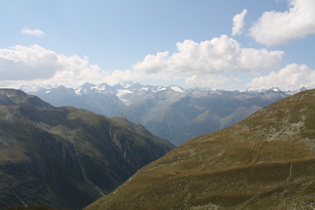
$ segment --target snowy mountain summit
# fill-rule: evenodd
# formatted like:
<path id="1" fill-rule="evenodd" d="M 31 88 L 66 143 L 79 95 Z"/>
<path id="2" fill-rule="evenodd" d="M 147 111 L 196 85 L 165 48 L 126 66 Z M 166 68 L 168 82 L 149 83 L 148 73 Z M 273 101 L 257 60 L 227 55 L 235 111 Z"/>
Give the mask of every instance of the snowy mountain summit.
<path id="1" fill-rule="evenodd" d="M 20 89 L 30 94 L 33 94 L 55 106 L 72 106 L 84 109 L 110 117 L 124 117 L 131 121 L 142 124 L 154 134 L 161 137 L 169 140 L 178 145 L 183 143 L 197 136 L 224 128 L 238 122 L 259 109 L 281 99 L 300 91 L 306 90 L 303 88 L 297 91 L 282 91 L 278 88 L 274 87 L 269 89 L 261 90 L 232 91 L 197 88 L 185 89 L 179 86 L 174 85 L 166 87 L 162 86 L 143 85 L 139 83 L 129 83 L 110 85 L 103 83 L 97 85 L 89 83 L 86 83 L 77 88 L 69 88 L 62 86 L 54 87 L 22 86 Z"/>

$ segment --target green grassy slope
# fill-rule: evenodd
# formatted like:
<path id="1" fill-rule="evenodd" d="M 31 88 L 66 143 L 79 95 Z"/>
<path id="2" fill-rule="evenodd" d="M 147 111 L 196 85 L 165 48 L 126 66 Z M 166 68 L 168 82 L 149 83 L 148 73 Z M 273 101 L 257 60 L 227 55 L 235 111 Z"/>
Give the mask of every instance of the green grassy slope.
<path id="1" fill-rule="evenodd" d="M 234 126 L 212 133 L 198 137 L 173 150 L 161 158 L 143 168 L 115 191 L 90 205 L 85 209 L 311 209 L 305 202 L 315 200 L 315 90 L 310 90 L 279 101 L 258 111 L 249 117 Z"/>

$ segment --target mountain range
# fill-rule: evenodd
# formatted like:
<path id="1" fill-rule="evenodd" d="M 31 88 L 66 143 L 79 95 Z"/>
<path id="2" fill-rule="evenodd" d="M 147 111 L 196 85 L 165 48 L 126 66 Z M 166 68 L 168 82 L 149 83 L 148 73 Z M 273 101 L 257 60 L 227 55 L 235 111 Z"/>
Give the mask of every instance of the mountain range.
<path id="1" fill-rule="evenodd" d="M 291 95 L 296 92 L 284 92 L 277 88 L 273 88 L 265 90 L 239 91 L 228 91 L 196 88 L 186 89 L 174 85 L 169 87 L 144 85 L 137 83 L 118 84 L 113 86 L 104 83 L 97 85 L 86 83 L 75 89 L 62 86 L 45 88 L 36 86 L 23 86 L 19 88 L 25 91 L 39 97 L 55 106 L 72 106 L 84 109 L 100 114 L 111 117 L 123 117 L 133 122 L 142 124 L 155 135 L 168 140 L 176 145 L 180 145 L 195 137 L 231 126 L 258 110 L 274 102 Z"/>
<path id="2" fill-rule="evenodd" d="M 71 107 L 55 107 L 33 95 L 29 95 L 19 90 L 11 89 L 0 89 L 0 209 L 11 206 L 22 205 L 26 206 L 33 205 L 43 205 L 59 208 L 80 209 L 115 189 L 132 175 L 140 168 L 162 156 L 175 147 L 174 145 L 165 140 L 155 136 L 141 125 L 133 123 L 123 118 L 109 118 L 84 110 Z"/>
<path id="3" fill-rule="evenodd" d="M 128 180 L 113 192 L 88 206 L 86 210 L 101 209 L 256 209 L 314 209 L 315 189 L 315 90 L 307 90 L 278 101 L 261 109 L 233 126 L 195 138 L 171 151 L 159 159 L 142 168 Z"/>

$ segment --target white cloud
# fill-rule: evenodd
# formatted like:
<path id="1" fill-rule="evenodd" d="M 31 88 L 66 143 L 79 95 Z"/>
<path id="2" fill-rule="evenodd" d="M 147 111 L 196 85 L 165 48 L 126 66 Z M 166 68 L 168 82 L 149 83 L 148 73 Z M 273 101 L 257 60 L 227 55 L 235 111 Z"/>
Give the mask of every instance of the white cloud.
<path id="1" fill-rule="evenodd" d="M 112 85 L 115 84 L 125 81 L 143 81 L 148 80 L 165 81 L 169 81 L 181 79 L 185 79 L 186 77 L 177 73 L 165 70 L 157 71 L 153 73 L 151 72 L 140 71 L 138 70 L 132 69 L 120 70 L 118 69 L 114 71 L 109 75 L 108 75 L 104 78 L 104 82 L 105 82 Z"/>
<path id="2" fill-rule="evenodd" d="M 226 84 L 231 80 L 221 75 L 194 75 L 186 79 L 185 80 L 186 84 L 190 86 L 197 87 L 210 87 L 214 89 L 221 89 L 225 86 L 227 89 Z"/>
<path id="3" fill-rule="evenodd" d="M 232 35 L 235 36 L 235 35 L 239 35 L 241 34 L 244 27 L 244 20 L 246 13 L 247 15 L 247 11 L 248 10 L 244 9 L 243 10 L 241 13 L 234 16 L 233 19 Z"/>
<path id="4" fill-rule="evenodd" d="M 283 90 L 295 90 L 299 89 L 304 86 L 304 87 L 309 88 L 314 88 L 315 86 L 315 70 L 310 69 L 308 66 L 304 65 L 298 65 L 293 63 L 293 64 L 288 65 L 284 68 L 277 72 L 274 71 L 270 72 L 270 74 L 266 76 L 260 76 L 253 79 L 248 85 L 249 86 L 247 87 L 260 89 L 272 87 L 278 87 Z"/>
<path id="5" fill-rule="evenodd" d="M 32 29 L 24 28 L 22 29 L 21 30 L 21 34 L 25 35 L 29 35 L 34 36 L 41 37 L 45 36 L 45 33 L 39 29 Z"/>
<path id="6" fill-rule="evenodd" d="M 250 30 L 250 35 L 258 42 L 270 46 L 280 44 L 287 43 L 295 39 L 302 38 L 307 35 L 311 34 L 315 34 L 315 0 L 290 0 L 290 7 L 288 11 L 282 12 L 271 11 L 269 12 L 265 12 L 256 23 L 252 26 Z"/>
<path id="7" fill-rule="evenodd" d="M 143 74 L 138 74 L 135 72 L 131 70 L 127 69 L 123 71 L 118 69 L 114 71 L 111 74 L 106 77 L 104 82 L 105 82 L 111 85 L 119 83 L 123 81 L 139 81 L 143 79 L 144 79 Z"/>
<path id="8" fill-rule="evenodd" d="M 177 52 L 172 53 L 168 52 L 160 52 L 154 55 L 147 55 L 143 60 L 133 65 L 131 69 L 121 70 L 116 70 L 111 73 L 103 71 L 96 65 L 90 64 L 87 57 L 80 57 L 76 55 L 70 56 L 66 56 L 44 48 L 38 45 L 26 46 L 16 46 L 4 49 L 0 49 L 0 81 L 2 87 L 13 87 L 17 88 L 21 85 L 35 84 L 40 85 L 64 85 L 68 87 L 77 87 L 85 82 L 98 83 L 106 82 L 110 84 L 114 84 L 124 81 L 180 81 L 184 81 L 191 86 L 201 86 L 215 88 L 232 88 L 231 84 L 236 84 L 235 78 L 240 74 L 257 74 L 263 71 L 274 69 L 282 59 L 284 52 L 280 51 L 270 51 L 263 49 L 242 48 L 240 44 L 235 40 L 225 35 L 222 36 L 198 43 L 188 40 L 177 43 Z"/>
<path id="9" fill-rule="evenodd" d="M 31 80 L 37 78 L 46 79 L 51 77 L 58 71 L 62 68 L 58 60 L 58 55 L 51 51 L 45 49 L 37 45 L 34 45 L 30 47 L 26 47 L 17 45 L 17 46 L 5 49 L 0 49 L 0 68 L 1 80 L 16 80 L 20 79 L 25 80 Z"/>
<path id="10" fill-rule="evenodd" d="M 181 80 L 190 86 L 199 86 L 215 88 L 233 88 L 230 83 L 235 83 L 236 78 L 223 76 L 224 75 L 232 75 L 240 73 L 252 73 L 256 74 L 266 70 L 274 69 L 282 59 L 284 52 L 280 51 L 269 51 L 264 49 L 242 48 L 240 44 L 235 40 L 225 35 L 222 36 L 198 43 L 190 40 L 186 40 L 182 42 L 177 43 L 177 52 L 171 53 L 167 51 L 158 53 L 154 55 L 148 55 L 142 60 L 133 65 L 131 69 L 123 70 L 116 70 L 105 77 L 104 81 L 110 84 L 115 84 L 119 82 L 128 80 L 135 81 L 146 81 L 150 80 L 161 81 L 168 81 Z"/>
<path id="11" fill-rule="evenodd" d="M 183 42 L 177 44 L 178 53 L 169 54 L 169 52 L 161 52 L 154 55 L 147 55 L 142 62 L 139 62 L 133 66 L 133 70 L 148 74 L 154 74 L 166 71 L 183 74 L 220 74 L 224 73 L 247 72 L 255 73 L 274 68 L 282 59 L 284 52 L 280 51 L 269 51 L 265 49 L 242 48 L 240 44 L 236 40 L 232 39 L 225 35 L 215 38 L 214 39 L 201 42 L 200 44 L 190 40 L 186 40 Z"/>
<path id="12" fill-rule="evenodd" d="M 236 74 L 227 74 L 219 75 L 209 74 L 207 75 L 194 75 L 185 79 L 185 83 L 190 86 L 195 87 L 205 87 L 214 89 L 235 90 L 243 90 L 245 89 L 244 84 L 246 84 L 247 83 L 243 80 L 247 80 L 246 75 Z M 243 79 L 242 76 L 246 76 Z"/>
<path id="13" fill-rule="evenodd" d="M 233 77 L 225 75 L 235 75 L 240 73 L 251 74 L 256 74 L 264 71 L 273 69 L 277 67 L 282 59 L 284 52 L 280 51 L 269 51 L 265 49 L 242 48 L 240 44 L 236 40 L 232 39 L 225 35 L 198 43 L 190 40 L 186 40 L 182 42 L 177 43 L 177 52 L 172 53 L 168 52 L 159 52 L 155 55 L 148 55 L 141 61 L 132 66 L 132 68 L 124 71 L 120 70 L 116 70 L 106 78 L 106 82 L 113 84 L 125 80 L 131 80 L 135 81 L 148 80 L 168 81 L 175 80 L 183 80 L 188 86 L 199 86 L 215 88 L 232 88 L 231 83 L 235 83 Z"/>
<path id="14" fill-rule="evenodd" d="M 48 85 L 61 84 L 72 87 L 76 87 L 86 82 L 95 82 L 99 83 L 102 82 L 106 75 L 97 65 L 91 65 L 88 61 L 88 57 L 80 57 L 76 55 L 70 56 L 61 55 L 37 45 L 33 45 L 28 47 L 18 45 L 13 47 L 4 49 L 0 49 L 0 78 L 2 85 L 7 87 L 9 86 L 17 88 L 21 85 L 28 84 L 35 84 Z"/>

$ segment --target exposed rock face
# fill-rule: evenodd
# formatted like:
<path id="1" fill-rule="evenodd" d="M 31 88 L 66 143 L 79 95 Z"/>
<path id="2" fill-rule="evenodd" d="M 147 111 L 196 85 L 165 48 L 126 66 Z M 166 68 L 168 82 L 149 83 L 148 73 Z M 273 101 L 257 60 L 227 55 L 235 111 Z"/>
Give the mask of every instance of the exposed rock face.
<path id="1" fill-rule="evenodd" d="M 86 111 L 70 107 L 54 107 L 34 96 L 28 95 L 21 91 L 10 89 L 0 89 L 0 208 L 21 204 L 28 205 L 34 204 L 38 205 L 42 204 L 59 208 L 68 208 L 75 209 L 84 207 L 98 198 L 110 192 L 126 180 L 140 168 L 163 155 L 175 147 L 172 144 L 151 134 L 141 125 L 131 123 L 123 118 L 109 118 Z"/>
<path id="2" fill-rule="evenodd" d="M 90 205 L 86 209 L 142 209 L 310 209 L 307 203 L 314 202 L 315 193 L 315 90 L 309 90 L 279 101 L 256 112 L 241 122 L 222 130 L 198 137 L 173 150 L 158 160 L 144 167 L 122 185 L 113 192 Z"/>

